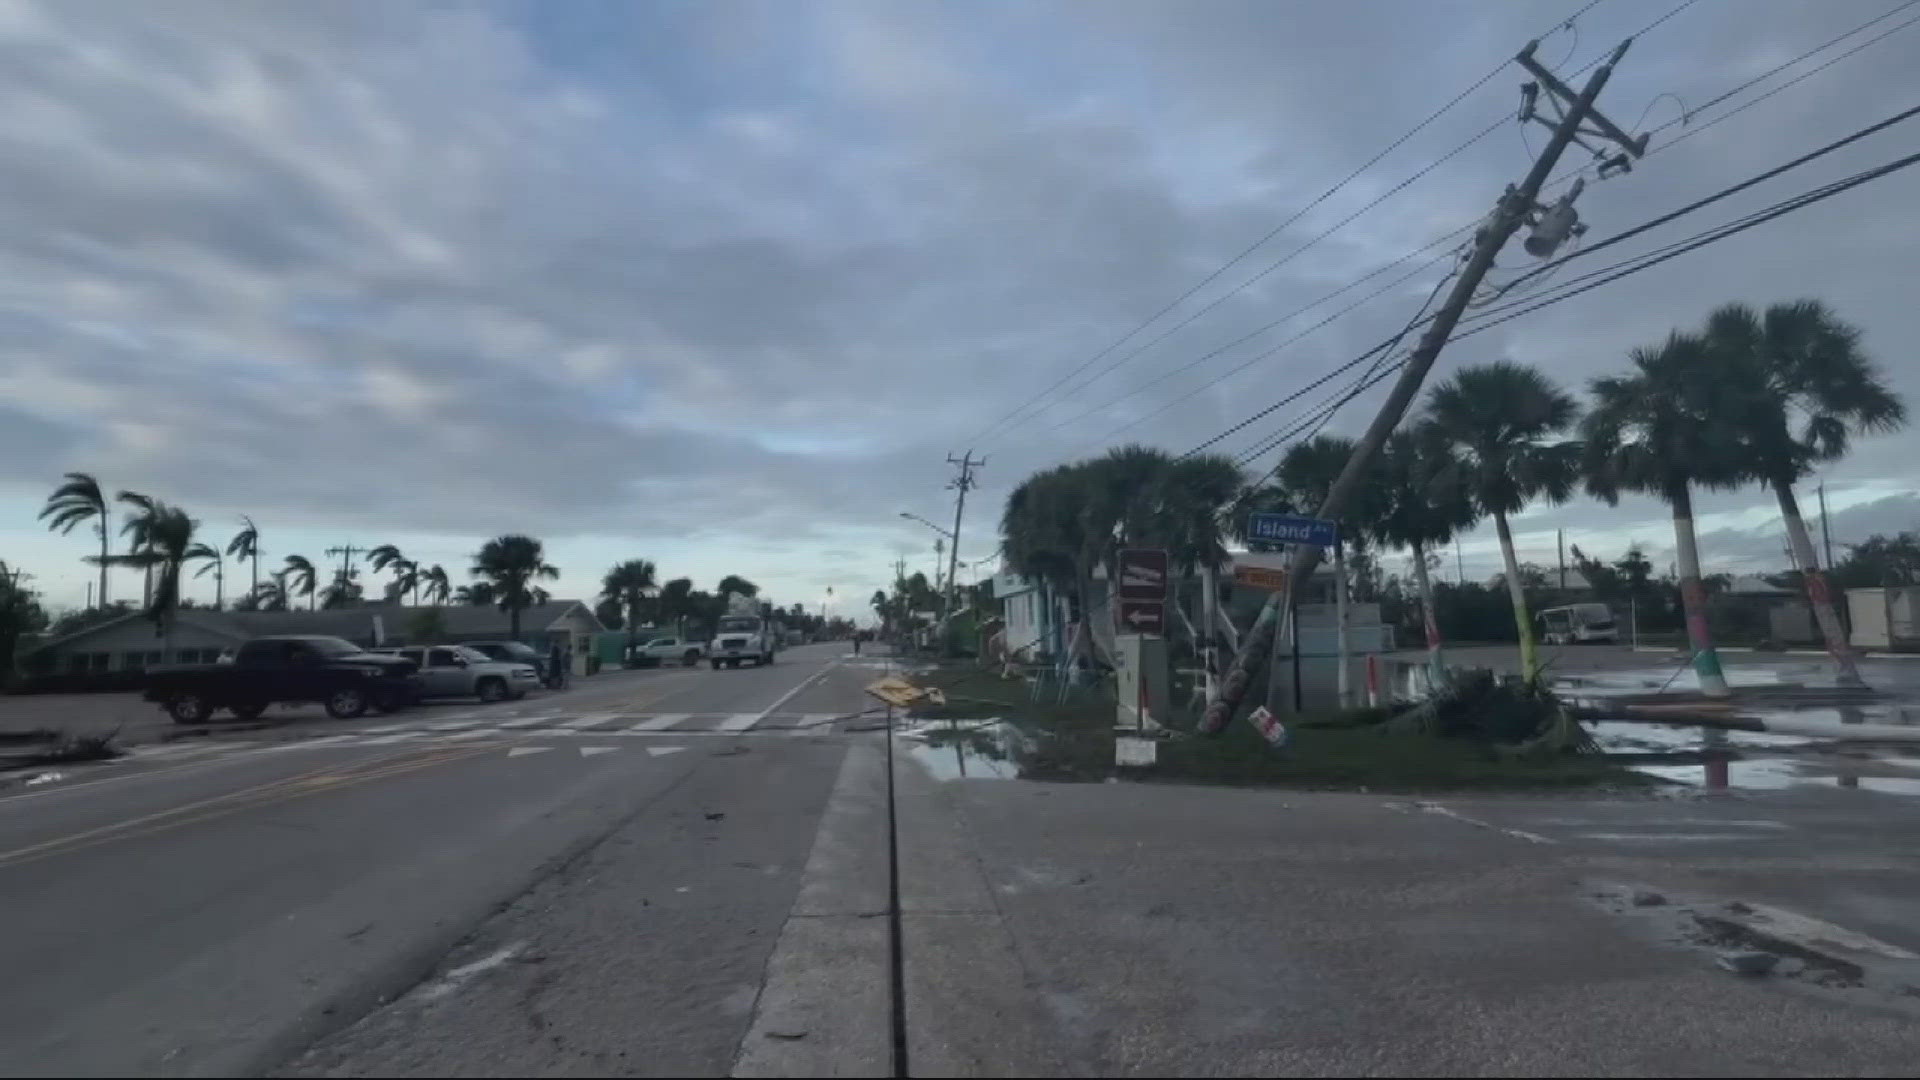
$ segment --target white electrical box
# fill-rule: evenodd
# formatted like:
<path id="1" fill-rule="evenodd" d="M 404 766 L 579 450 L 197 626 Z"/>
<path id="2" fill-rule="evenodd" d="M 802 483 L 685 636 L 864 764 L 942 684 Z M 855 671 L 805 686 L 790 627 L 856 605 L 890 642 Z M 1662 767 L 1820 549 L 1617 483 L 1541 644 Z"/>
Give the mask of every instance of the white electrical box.
<path id="1" fill-rule="evenodd" d="M 1117 726 L 1131 730 L 1148 730 L 1168 725 L 1171 683 L 1166 640 L 1156 636 L 1121 634 L 1115 637 L 1117 697 Z"/>

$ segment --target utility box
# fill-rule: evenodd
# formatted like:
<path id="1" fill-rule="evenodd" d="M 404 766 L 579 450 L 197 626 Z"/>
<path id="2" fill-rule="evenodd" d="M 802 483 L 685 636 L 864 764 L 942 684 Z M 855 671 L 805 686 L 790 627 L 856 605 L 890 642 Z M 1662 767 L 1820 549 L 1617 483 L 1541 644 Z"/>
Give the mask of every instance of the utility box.
<path id="1" fill-rule="evenodd" d="M 1166 642 L 1162 637 L 1119 633 L 1115 638 L 1117 702 L 1116 726 L 1134 730 L 1165 726 L 1170 718 L 1170 671 Z"/>

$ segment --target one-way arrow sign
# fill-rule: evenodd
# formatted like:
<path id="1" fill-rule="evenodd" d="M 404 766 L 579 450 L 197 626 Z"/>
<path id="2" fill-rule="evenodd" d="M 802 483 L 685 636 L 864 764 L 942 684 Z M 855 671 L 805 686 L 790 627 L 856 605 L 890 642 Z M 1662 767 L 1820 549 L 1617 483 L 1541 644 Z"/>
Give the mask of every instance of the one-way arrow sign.
<path id="1" fill-rule="evenodd" d="M 1163 633 L 1165 624 L 1164 604 L 1157 601 L 1141 601 L 1124 599 L 1120 602 L 1119 619 L 1128 632 L 1155 635 Z"/>

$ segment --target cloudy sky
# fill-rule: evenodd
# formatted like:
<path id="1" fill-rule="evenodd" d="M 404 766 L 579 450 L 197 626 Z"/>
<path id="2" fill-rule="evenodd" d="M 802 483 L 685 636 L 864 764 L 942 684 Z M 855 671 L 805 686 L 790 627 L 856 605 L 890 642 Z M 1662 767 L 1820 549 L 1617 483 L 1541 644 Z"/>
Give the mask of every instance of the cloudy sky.
<path id="1" fill-rule="evenodd" d="M 59 606 L 84 598 L 86 537 L 48 536 L 33 519 L 46 490 L 69 468 L 183 504 L 220 540 L 248 513 L 262 524 L 268 558 L 388 541 L 457 573 L 480 538 L 518 530 L 545 538 L 567 595 L 590 595 L 610 562 L 639 555 L 708 586 L 729 571 L 761 581 L 778 601 L 856 607 L 899 558 L 930 568 L 934 533 L 897 515 L 951 516 L 946 456 L 971 447 L 989 461 L 969 509 L 962 558 L 985 560 L 1006 489 L 1036 468 L 1134 439 L 1183 451 L 1328 370 L 1406 320 L 1441 272 L 1433 266 L 1263 360 L 1252 358 L 1420 263 L 1411 261 L 1211 359 L 1196 359 L 1478 218 L 1544 139 L 1507 123 L 1323 239 L 1315 238 L 1513 109 L 1523 75 L 1512 66 L 1080 376 L 1044 391 L 1211 273 L 1539 34 L 1541 58 L 1567 74 L 1673 8 L 1673 0 L 1603 0 L 1560 30 L 1576 2 L 919 3 L 125 3 L 0 4 L 0 552 Z M 1438 367 L 1512 356 L 1574 387 L 1720 303 L 1821 296 L 1856 323 L 1899 389 L 1919 405 L 1916 173 L 1905 173 L 1462 342 Z M 1597 240 L 1920 100 L 1920 26 L 1891 36 L 1586 192 L 1579 205 Z M 1601 101 L 1622 125 L 1662 126 L 1658 147 L 1911 16 L 1897 14 L 1717 106 L 1713 97 L 1902 3 L 1699 0 L 1636 40 Z M 1825 475 L 1837 542 L 1920 523 L 1912 433 L 1869 441 Z M 1672 537 L 1658 505 L 1578 502 L 1518 521 L 1525 556 L 1550 562 L 1555 531 L 1609 557 L 1634 538 L 1662 552 Z M 1708 568 L 1760 570 L 1780 563 L 1778 517 L 1759 490 L 1708 497 L 1701 523 Z M 1687 219 L 1699 228 L 1912 150 L 1910 123 Z M 1218 444 L 1237 454 L 1294 418 L 1290 407 Z M 1494 569 L 1489 537 L 1462 544 L 1469 577 Z M 1329 430 L 1358 430 L 1378 393 L 1339 413 Z M 1643 250 L 1692 230 L 1679 224 L 1610 254 Z"/>

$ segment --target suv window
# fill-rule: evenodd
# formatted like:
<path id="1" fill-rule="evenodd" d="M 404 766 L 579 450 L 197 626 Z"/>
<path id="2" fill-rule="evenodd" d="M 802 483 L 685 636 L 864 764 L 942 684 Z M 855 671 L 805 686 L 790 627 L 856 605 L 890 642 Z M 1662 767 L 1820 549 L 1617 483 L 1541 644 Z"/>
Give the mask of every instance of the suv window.
<path id="1" fill-rule="evenodd" d="M 656 639 L 648 643 L 650 647 L 669 647 L 677 644 L 677 639 L 670 637 Z"/>
<path id="2" fill-rule="evenodd" d="M 452 667 L 459 666 L 459 660 L 454 650 L 447 648 L 434 648 L 427 651 L 427 667 Z"/>

